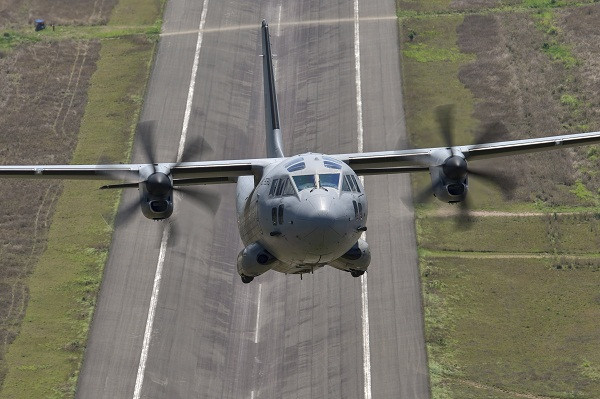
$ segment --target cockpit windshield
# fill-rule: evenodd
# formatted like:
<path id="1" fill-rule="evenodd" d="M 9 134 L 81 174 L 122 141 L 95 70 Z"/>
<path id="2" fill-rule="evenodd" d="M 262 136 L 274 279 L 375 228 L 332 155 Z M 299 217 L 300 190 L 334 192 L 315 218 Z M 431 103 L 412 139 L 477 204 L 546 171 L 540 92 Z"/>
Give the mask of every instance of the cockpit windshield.
<path id="1" fill-rule="evenodd" d="M 340 173 L 329 173 L 325 174 L 318 174 L 318 186 L 321 188 L 331 188 L 338 189 L 340 181 Z M 307 189 L 313 189 L 317 187 L 316 175 L 298 175 L 296 176 L 292 176 L 298 190 L 301 191 Z"/>
<path id="2" fill-rule="evenodd" d="M 300 175 L 296 176 L 292 176 L 298 190 L 299 191 L 301 191 L 307 189 L 312 189 L 316 187 L 315 176 L 313 175 Z"/>
<path id="3" fill-rule="evenodd" d="M 329 174 L 319 174 L 319 183 L 320 187 L 338 189 L 339 184 L 340 174 L 338 173 L 333 173 Z"/>

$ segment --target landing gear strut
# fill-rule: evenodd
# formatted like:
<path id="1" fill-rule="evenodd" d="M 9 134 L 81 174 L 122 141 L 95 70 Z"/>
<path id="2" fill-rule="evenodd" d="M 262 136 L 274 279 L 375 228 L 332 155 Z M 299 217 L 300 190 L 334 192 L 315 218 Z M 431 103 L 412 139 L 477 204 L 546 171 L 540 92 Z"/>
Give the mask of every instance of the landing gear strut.
<path id="1" fill-rule="evenodd" d="M 351 270 L 350 272 L 352 276 L 356 278 L 361 276 L 366 272 L 359 270 Z"/>
<path id="2" fill-rule="evenodd" d="M 244 284 L 247 284 L 253 281 L 254 277 L 250 276 L 241 275 L 241 279 Z"/>

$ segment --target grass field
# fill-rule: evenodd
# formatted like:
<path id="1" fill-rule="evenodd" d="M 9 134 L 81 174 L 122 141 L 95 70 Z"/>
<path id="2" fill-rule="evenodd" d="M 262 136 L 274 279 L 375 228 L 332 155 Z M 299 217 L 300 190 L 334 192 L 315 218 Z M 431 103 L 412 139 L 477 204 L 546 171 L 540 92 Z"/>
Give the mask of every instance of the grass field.
<path id="1" fill-rule="evenodd" d="M 118 192 L 98 191 L 99 182 L 73 182 L 64 183 L 61 197 L 57 201 L 47 238 L 47 247 L 39 259 L 32 274 L 25 282 L 29 289 L 29 301 L 22 324 L 13 326 L 19 333 L 5 357 L 4 366 L 7 371 L 0 397 L 15 398 L 72 397 L 85 347 L 90 323 L 111 237 L 113 220 L 120 196 Z M 128 160 L 134 127 L 142 105 L 142 100 L 150 68 L 156 36 L 152 34 L 160 25 L 162 1 L 142 2 L 135 0 L 121 0 L 115 7 L 108 27 L 103 28 L 101 33 L 95 34 L 92 27 L 82 26 L 87 35 L 83 40 L 75 26 L 51 33 L 34 41 L 22 41 L 20 45 L 31 42 L 50 43 L 76 39 L 78 43 L 95 42 L 100 44 L 99 57 L 89 84 L 87 103 L 73 154 L 69 157 L 73 163 L 96 163 L 100 160 L 115 162 Z M 135 27 L 124 32 L 120 27 L 125 25 Z"/>
<path id="2" fill-rule="evenodd" d="M 469 195 L 475 210 L 468 230 L 460 227 L 453 216 L 457 207 L 435 201 L 417 207 L 417 228 L 425 308 L 426 333 L 433 398 L 595 398 L 600 390 L 599 328 L 594 324 L 600 310 L 598 293 L 600 264 L 598 229 L 598 162 L 596 146 L 580 149 L 518 157 L 506 162 L 491 162 L 486 166 L 511 176 L 517 187 L 506 200 L 497 188 L 471 179 Z M 591 21 L 600 15 L 600 8 L 586 1 L 398 1 L 407 125 L 414 146 L 441 145 L 433 111 L 436 105 L 451 103 L 456 105 L 456 144 L 471 143 L 486 122 L 502 121 L 511 139 L 597 130 L 600 105 L 593 93 L 598 91 L 598 28 Z M 415 192 L 421 191 L 430 180 L 426 174 L 413 178 Z"/>

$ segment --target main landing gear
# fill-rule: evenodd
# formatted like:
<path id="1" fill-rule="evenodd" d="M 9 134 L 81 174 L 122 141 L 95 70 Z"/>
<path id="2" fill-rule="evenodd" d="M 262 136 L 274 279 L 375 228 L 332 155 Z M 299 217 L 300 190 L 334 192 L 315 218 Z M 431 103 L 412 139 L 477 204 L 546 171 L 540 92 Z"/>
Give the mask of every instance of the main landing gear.
<path id="1" fill-rule="evenodd" d="M 247 284 L 253 281 L 254 277 L 250 276 L 241 275 L 241 279 L 244 284 Z"/>
<path id="2" fill-rule="evenodd" d="M 350 272 L 352 276 L 356 278 L 362 276 L 365 272 L 366 271 L 358 270 L 351 270 Z"/>

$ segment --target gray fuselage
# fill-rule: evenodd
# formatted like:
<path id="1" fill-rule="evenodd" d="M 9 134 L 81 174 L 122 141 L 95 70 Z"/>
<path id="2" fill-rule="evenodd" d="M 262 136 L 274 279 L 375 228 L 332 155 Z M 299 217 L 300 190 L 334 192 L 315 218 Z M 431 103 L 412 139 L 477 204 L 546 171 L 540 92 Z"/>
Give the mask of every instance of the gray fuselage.
<path id="1" fill-rule="evenodd" d="M 274 159 L 274 163 L 266 168 L 259 183 L 255 186 L 253 177 L 242 177 L 238 179 L 237 196 L 237 209 L 239 230 L 243 243 L 247 246 L 257 243 L 277 259 L 269 268 L 286 273 L 293 273 L 325 265 L 341 257 L 355 245 L 365 229 L 368 211 L 367 201 L 362 184 L 352 169 L 344 163 L 321 154 L 309 153 L 287 158 Z"/>

